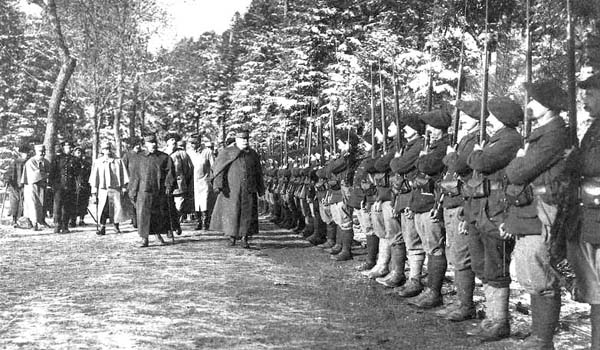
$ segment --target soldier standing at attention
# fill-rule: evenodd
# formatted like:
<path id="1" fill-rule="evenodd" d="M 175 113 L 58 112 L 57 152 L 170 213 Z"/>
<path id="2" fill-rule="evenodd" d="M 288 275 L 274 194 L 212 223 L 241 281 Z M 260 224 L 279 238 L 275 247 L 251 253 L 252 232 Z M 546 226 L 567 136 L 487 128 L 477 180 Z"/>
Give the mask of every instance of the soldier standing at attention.
<path id="1" fill-rule="evenodd" d="M 456 138 L 458 144 L 449 146 L 443 161 L 448 170 L 440 185 L 443 195 L 444 224 L 446 231 L 446 251 L 448 259 L 454 268 L 454 283 L 457 293 L 458 302 L 440 311 L 437 315 L 456 322 L 471 319 L 475 316 L 475 309 L 473 301 L 474 283 L 475 275 L 471 267 L 471 259 L 468 248 L 469 244 L 468 231 L 465 226 L 464 218 L 470 210 L 464 208 L 465 200 L 463 188 L 460 183 L 468 182 L 471 177 L 472 170 L 466 162 L 475 145 L 479 142 L 479 123 L 481 111 L 481 103 L 477 101 L 465 101 L 457 100 L 456 108 L 463 112 L 466 116 L 459 119 L 459 130 L 453 131 L 458 134 Z"/>
<path id="2" fill-rule="evenodd" d="M 412 197 L 409 207 L 414 214 L 415 227 L 427 256 L 428 286 L 419 294 L 408 302 L 413 305 L 420 308 L 427 309 L 439 306 L 443 304 L 441 289 L 447 266 L 444 242 L 444 234 L 438 211 L 438 205 L 435 194 L 436 188 L 436 183 L 440 180 L 445 167 L 442 161 L 449 143 L 447 130 L 451 123 L 451 116 L 446 108 L 441 108 L 421 115 L 420 119 L 427 125 L 426 130 L 429 135 L 430 141 L 421 152 L 416 164 L 418 174 L 414 181 Z"/>
<path id="3" fill-rule="evenodd" d="M 20 183 L 20 181 L 30 148 L 27 144 L 22 144 L 19 148 L 19 158 L 12 160 L 3 178 L 6 184 L 8 189 L 10 208 L 10 215 L 13 219 L 13 227 L 18 228 L 17 221 L 23 214 L 23 187 Z"/>
<path id="4" fill-rule="evenodd" d="M 478 143 L 474 146 L 467 163 L 474 171 L 471 181 L 466 182 L 462 190 L 468 197 L 465 206 L 465 217 L 467 224 L 469 244 L 468 250 L 471 261 L 471 269 L 482 282 L 486 301 L 487 318 L 474 328 L 467 331 L 467 335 L 476 336 L 485 341 L 491 341 L 509 337 L 510 327 L 508 313 L 509 287 L 511 281 L 509 265 L 514 244 L 513 240 L 501 233 L 500 228 L 506 218 L 507 209 L 504 191 L 505 168 L 515 156 L 521 144 L 521 135 L 514 129 L 522 119 L 522 108 L 515 102 L 505 97 L 491 99 L 488 103 L 489 114 L 486 120 L 486 132 L 490 138 L 482 145 Z M 475 172 L 483 177 L 473 182 L 477 177 Z"/>
<path id="5" fill-rule="evenodd" d="M 54 193 L 53 217 L 55 226 L 54 233 L 69 233 L 68 225 L 75 210 L 76 200 L 77 181 L 81 168 L 79 159 L 75 157 L 71 154 L 73 145 L 71 141 L 65 141 L 61 144 L 62 148 L 62 153 L 56 156 L 51 166 L 49 181 Z"/>
<path id="6" fill-rule="evenodd" d="M 532 195 L 524 200 L 509 200 L 509 214 L 504 228 L 506 232 L 516 237 L 514 255 L 517 278 L 520 284 L 531 296 L 532 334 L 522 345 L 522 349 L 552 349 L 554 331 L 558 324 L 561 304 L 560 281 L 560 274 L 550 263 L 549 245 L 551 228 L 556 218 L 559 193 L 555 185 L 564 172 L 565 165 L 564 154 L 569 145 L 568 131 L 559 113 L 567 104 L 567 93 L 553 80 L 525 84 L 528 94 L 532 99 L 527 105 L 526 111 L 528 119 L 532 120 L 534 129 L 526 140 L 524 148 L 519 150 L 516 157 L 506 168 L 506 173 L 509 183 L 518 187 L 517 193 L 528 193 L 530 186 Z M 508 194 L 513 193 L 507 189 Z"/>
<path id="7" fill-rule="evenodd" d="M 579 152 L 573 157 L 574 163 L 573 169 L 578 169 L 580 177 L 580 190 L 581 196 L 579 206 L 580 211 L 577 219 L 581 231 L 567 241 L 567 252 L 568 260 L 575 273 L 575 300 L 591 304 L 591 322 L 592 330 L 591 349 L 600 349 L 600 212 L 600 152 L 600 74 L 595 74 L 579 84 L 579 87 L 585 90 L 583 100 L 584 108 L 592 119 L 592 123 L 581 141 Z"/>

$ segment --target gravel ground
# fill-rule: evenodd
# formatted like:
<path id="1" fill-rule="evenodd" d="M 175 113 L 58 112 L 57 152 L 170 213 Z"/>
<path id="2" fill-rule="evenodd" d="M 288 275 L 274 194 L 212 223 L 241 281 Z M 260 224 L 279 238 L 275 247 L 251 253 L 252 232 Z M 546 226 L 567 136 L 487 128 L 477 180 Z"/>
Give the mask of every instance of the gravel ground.
<path id="1" fill-rule="evenodd" d="M 514 310 L 517 302 L 527 307 L 528 299 L 515 284 L 512 292 L 513 338 L 500 342 L 482 344 L 464 335 L 465 329 L 472 326 L 472 322 L 452 323 L 436 318 L 432 313 L 420 311 L 389 295 L 383 287 L 363 277 L 352 268 L 365 258 L 361 248 L 355 249 L 355 261 L 342 263 L 332 262 L 327 254 L 303 241 L 293 234 L 262 221 L 260 234 L 252 241 L 253 249 L 230 248 L 220 233 L 192 230 L 192 224 L 185 224 L 183 235 L 176 237 L 175 243 L 160 247 L 153 239 L 147 249 L 136 248 L 137 235 L 131 226 L 124 225 L 122 234 L 115 234 L 109 226 L 107 237 L 96 236 L 92 225 L 75 228 L 70 234 L 55 234 L 50 230 L 36 232 L 0 226 L 0 348 L 5 349 L 516 349 L 528 330 L 529 316 Z M 569 301 L 569 294 L 564 295 L 562 328 L 557 336 L 557 349 L 584 349 L 589 335 L 588 307 Z M 445 284 L 445 301 L 451 302 L 455 297 L 450 284 Z M 482 296 L 478 292 L 476 299 L 481 302 Z"/>

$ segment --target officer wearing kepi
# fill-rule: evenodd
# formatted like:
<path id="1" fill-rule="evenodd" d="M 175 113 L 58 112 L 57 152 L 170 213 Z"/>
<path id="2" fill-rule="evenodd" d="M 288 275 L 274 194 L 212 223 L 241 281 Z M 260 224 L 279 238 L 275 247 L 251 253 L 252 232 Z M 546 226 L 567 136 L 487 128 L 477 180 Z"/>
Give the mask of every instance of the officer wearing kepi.
<path id="1" fill-rule="evenodd" d="M 56 156 L 51 166 L 49 181 L 54 193 L 54 202 L 53 211 L 55 228 L 54 233 L 65 233 L 69 232 L 68 225 L 74 212 L 77 199 L 76 195 L 77 187 L 77 181 L 81 168 L 79 159 L 71 154 L 73 143 L 69 141 L 65 141 L 61 144 L 63 152 Z"/>

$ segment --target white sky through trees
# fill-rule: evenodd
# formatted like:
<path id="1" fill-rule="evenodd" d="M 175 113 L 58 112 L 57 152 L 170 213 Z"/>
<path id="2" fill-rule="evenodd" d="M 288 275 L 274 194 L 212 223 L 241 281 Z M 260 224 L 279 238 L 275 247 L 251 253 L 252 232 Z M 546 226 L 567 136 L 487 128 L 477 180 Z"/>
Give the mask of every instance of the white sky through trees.
<path id="1" fill-rule="evenodd" d="M 150 50 L 162 47 L 169 48 L 182 38 L 189 37 L 196 38 L 203 33 L 209 31 L 214 31 L 220 34 L 228 28 L 236 11 L 241 14 L 245 13 L 247 8 L 252 0 L 158 0 L 159 5 L 166 10 L 170 17 L 168 21 L 168 27 L 151 41 L 150 46 Z"/>

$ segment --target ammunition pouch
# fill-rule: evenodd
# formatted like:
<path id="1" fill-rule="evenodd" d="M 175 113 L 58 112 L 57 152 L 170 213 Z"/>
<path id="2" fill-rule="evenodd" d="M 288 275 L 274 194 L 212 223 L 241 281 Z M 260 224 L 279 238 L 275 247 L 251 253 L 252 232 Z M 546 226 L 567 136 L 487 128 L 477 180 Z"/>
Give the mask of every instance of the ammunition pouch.
<path id="1" fill-rule="evenodd" d="M 532 186 L 528 185 L 519 185 L 509 184 L 506 188 L 505 193 L 506 199 L 508 204 L 513 206 L 518 207 L 526 206 L 532 203 L 534 198 L 533 190 Z"/>
<path id="2" fill-rule="evenodd" d="M 376 186 L 381 187 L 388 187 L 390 186 L 389 179 L 389 175 L 386 173 L 376 173 L 374 176 L 374 178 Z"/>
<path id="3" fill-rule="evenodd" d="M 362 182 L 361 180 L 360 186 L 366 196 L 372 196 L 376 195 L 377 191 L 377 189 L 375 185 L 369 181 L 367 180 L 363 180 Z"/>
<path id="4" fill-rule="evenodd" d="M 412 189 L 411 190 L 410 182 L 402 175 L 397 174 L 393 176 L 391 181 L 392 183 L 392 191 L 396 194 L 405 194 L 410 193 Z"/>
<path id="5" fill-rule="evenodd" d="M 488 197 L 490 193 L 490 183 L 488 179 L 482 174 L 478 172 L 473 172 L 472 177 L 464 183 L 462 187 L 463 195 L 466 198 L 479 198 Z"/>
<path id="6" fill-rule="evenodd" d="M 440 186 L 442 189 L 444 194 L 452 197 L 457 196 L 461 193 L 461 185 L 462 183 L 455 174 L 447 173 L 441 181 Z"/>
<path id="7" fill-rule="evenodd" d="M 434 183 L 430 176 L 427 175 L 422 173 L 418 173 L 416 177 L 413 179 L 412 184 L 412 188 L 420 190 L 423 193 L 433 193 L 434 191 Z"/>
<path id="8" fill-rule="evenodd" d="M 336 191 L 341 189 L 341 186 L 338 180 L 329 180 L 328 183 L 329 189 Z"/>

